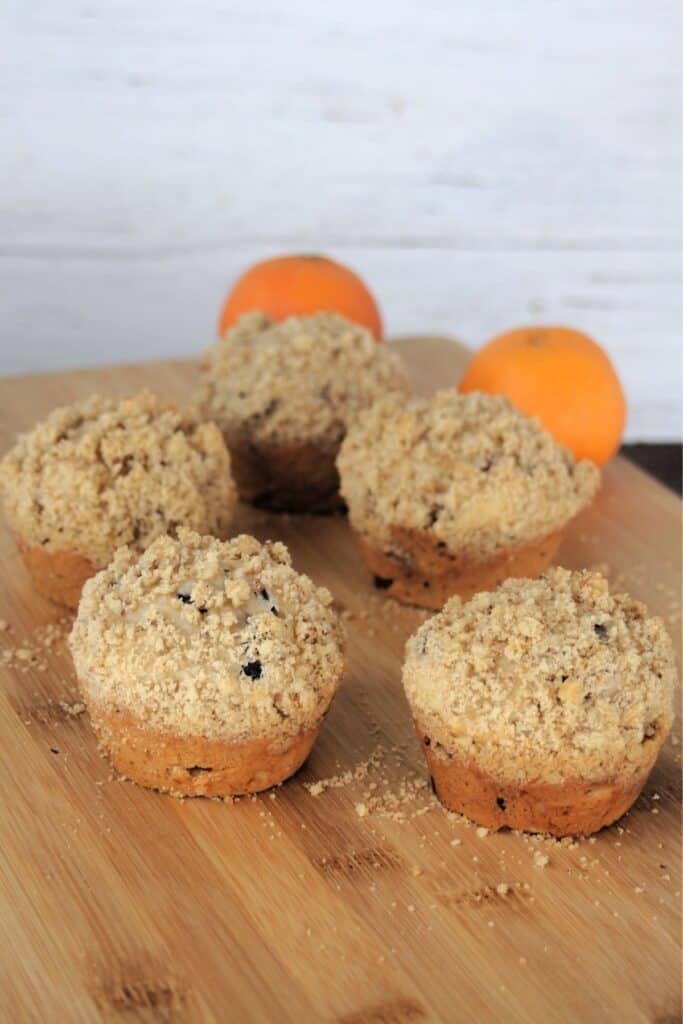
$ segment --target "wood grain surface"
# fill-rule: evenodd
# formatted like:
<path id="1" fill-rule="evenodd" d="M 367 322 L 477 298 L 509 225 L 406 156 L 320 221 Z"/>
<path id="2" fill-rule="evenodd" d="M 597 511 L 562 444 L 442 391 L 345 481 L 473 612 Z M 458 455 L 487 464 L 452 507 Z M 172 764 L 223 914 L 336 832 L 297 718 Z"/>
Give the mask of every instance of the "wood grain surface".
<path id="1" fill-rule="evenodd" d="M 521 322 L 567 323 L 594 335 L 613 357 L 630 399 L 629 440 L 680 440 L 681 234 L 680 230 L 681 6 L 678 0 L 584 0 L 576 4 L 529 0 L 478 0 L 464 5 L 435 0 L 345 0 L 344 4 L 240 0 L 117 0 L 116 4 L 63 0 L 56 4 L 8 0 L 0 6 L 0 67 L 0 264 L 4 281 L 0 314 L 0 374 L 190 355 L 211 341 L 220 304 L 229 285 L 249 263 L 282 251 L 324 251 L 356 267 L 377 293 L 392 335 L 427 330 L 464 339 L 474 347 Z"/>
<path id="2" fill-rule="evenodd" d="M 263 538 L 280 537 L 292 548 L 295 565 L 332 589 L 349 628 L 349 673 L 310 759 L 296 778 L 270 794 L 234 802 L 173 800 L 114 779 L 97 752 L 86 714 L 80 714 L 72 667 L 61 638 L 45 651 L 45 628 L 65 616 L 32 593 L 9 536 L 0 530 L 0 615 L 11 627 L 0 635 L 0 1014 L 2 1021 L 335 1022 L 345 1024 L 472 1021 L 501 1022 L 609 1021 L 674 1023 L 680 1016 L 680 727 L 678 722 L 642 797 L 624 820 L 589 841 L 565 844 L 508 833 L 481 835 L 470 824 L 445 814 L 430 793 L 399 682 L 403 643 L 424 616 L 395 605 L 374 590 L 355 553 L 345 518 L 272 517 L 243 507 L 238 526 Z M 665 617 L 679 645 L 680 502 L 622 458 L 607 467 L 603 488 L 595 503 L 572 527 L 557 559 L 569 567 L 606 563 L 611 576 Z M 95 390 L 124 395 L 147 383 L 163 395 L 188 399 L 195 371 L 188 363 L 169 363 L 0 381 L 0 450 L 50 408 Z M 420 392 L 458 375 L 462 353 L 454 346 L 423 338 L 399 343 Z M 326 779 L 317 797 L 306 787 Z"/>

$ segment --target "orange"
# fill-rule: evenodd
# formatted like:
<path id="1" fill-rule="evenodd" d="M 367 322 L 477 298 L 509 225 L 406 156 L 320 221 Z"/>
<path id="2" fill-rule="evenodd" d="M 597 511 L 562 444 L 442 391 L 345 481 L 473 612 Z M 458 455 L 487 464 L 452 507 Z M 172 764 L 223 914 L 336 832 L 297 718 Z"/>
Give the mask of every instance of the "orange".
<path id="1" fill-rule="evenodd" d="M 378 341 L 382 339 L 382 320 L 377 303 L 360 277 L 347 267 L 327 257 L 315 255 L 289 255 L 262 261 L 249 268 L 236 282 L 226 300 L 219 319 L 219 333 L 221 337 L 241 315 L 257 309 L 276 321 L 295 315 L 306 315 L 321 311 L 336 312 L 367 327 Z"/>
<path id="2" fill-rule="evenodd" d="M 521 327 L 497 336 L 477 352 L 469 364 L 459 386 L 462 392 L 478 390 L 494 394 L 506 394 L 517 408 L 530 415 L 538 417 L 555 439 L 568 447 L 578 459 L 587 457 L 599 465 L 604 464 L 618 448 L 625 423 L 626 405 L 622 387 L 613 366 L 604 350 L 588 336 L 569 327 Z"/>

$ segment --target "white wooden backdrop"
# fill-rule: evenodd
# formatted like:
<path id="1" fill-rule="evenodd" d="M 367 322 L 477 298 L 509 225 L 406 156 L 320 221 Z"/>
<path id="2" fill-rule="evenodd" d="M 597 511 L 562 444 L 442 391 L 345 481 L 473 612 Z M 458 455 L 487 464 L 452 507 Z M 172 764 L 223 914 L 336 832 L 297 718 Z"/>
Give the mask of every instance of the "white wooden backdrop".
<path id="1" fill-rule="evenodd" d="M 244 265 L 269 253 L 320 249 L 354 265 L 378 292 L 390 333 L 448 332 L 475 346 L 502 329 L 527 321 L 568 323 L 587 330 L 608 347 L 624 379 L 630 400 L 630 438 L 680 438 L 681 346 L 680 257 L 680 16 L 678 0 L 375 0 L 192 0 L 2 0 L 0 7 L 0 373 L 194 353 L 212 339 L 219 304 L 229 282 Z"/>

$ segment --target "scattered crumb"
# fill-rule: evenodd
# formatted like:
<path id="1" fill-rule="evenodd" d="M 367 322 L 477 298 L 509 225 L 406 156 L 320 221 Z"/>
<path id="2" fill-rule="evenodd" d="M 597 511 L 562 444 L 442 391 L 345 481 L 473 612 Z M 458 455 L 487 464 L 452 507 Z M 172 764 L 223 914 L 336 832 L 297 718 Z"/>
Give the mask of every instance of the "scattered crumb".
<path id="1" fill-rule="evenodd" d="M 476 830 L 476 833 L 479 838 L 483 838 L 489 835 L 489 829 L 480 825 Z"/>
<path id="2" fill-rule="evenodd" d="M 375 816 L 402 823 L 415 819 L 441 806 L 431 790 L 428 780 L 424 774 L 406 766 L 403 749 L 397 746 L 388 748 L 378 744 L 368 759 L 360 762 L 353 768 L 331 777 L 304 784 L 310 795 L 316 797 L 321 795 L 326 789 L 353 786 L 365 781 L 365 786 L 354 802 L 355 811 L 360 817 Z M 400 772 L 397 780 L 395 768 Z"/>
<path id="3" fill-rule="evenodd" d="M 503 896 L 507 894 L 509 890 L 509 886 L 505 883 L 499 883 L 496 887 L 496 891 L 498 894 Z"/>
<path id="4" fill-rule="evenodd" d="M 548 865 L 549 861 L 549 857 L 537 850 L 535 851 L 533 856 L 534 862 L 534 866 L 538 868 L 544 868 Z"/>
<path id="5" fill-rule="evenodd" d="M 353 768 L 331 777 L 304 784 L 310 795 L 316 797 L 322 794 L 326 790 L 332 788 L 342 788 L 366 778 L 371 768 L 378 766 L 385 752 L 382 746 L 378 745 L 368 759 L 359 763 Z"/>
<path id="6" fill-rule="evenodd" d="M 15 645 L 10 641 L 8 646 L 4 646 L 0 651 L 0 663 L 24 674 L 32 670 L 43 672 L 47 670 L 48 664 L 46 656 L 49 650 L 59 641 L 64 641 L 71 627 L 70 620 L 63 620 L 55 623 L 50 623 L 36 627 L 29 635 Z M 0 632 L 5 632 L 12 629 L 4 619 L 0 621 Z"/>
<path id="7" fill-rule="evenodd" d="M 59 701 L 59 705 L 66 715 L 70 717 L 77 717 L 83 714 L 86 710 L 86 706 L 84 702 L 80 700 L 78 700 L 71 703 L 64 701 Z"/>
<path id="8" fill-rule="evenodd" d="M 450 842 L 450 845 L 456 847 L 454 846 L 459 846 L 461 843 L 461 839 L 457 838 L 453 838 Z"/>

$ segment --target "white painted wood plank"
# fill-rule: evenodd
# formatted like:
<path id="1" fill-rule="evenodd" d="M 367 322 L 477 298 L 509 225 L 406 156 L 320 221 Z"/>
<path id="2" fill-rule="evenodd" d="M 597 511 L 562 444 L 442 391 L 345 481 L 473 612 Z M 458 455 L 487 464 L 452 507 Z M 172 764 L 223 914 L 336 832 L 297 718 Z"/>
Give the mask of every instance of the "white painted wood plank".
<path id="1" fill-rule="evenodd" d="M 540 0 L 487 0 L 466 6 L 437 0 L 322 5 L 308 0 L 285 6 L 275 0 L 176 3 L 147 2 L 31 4 L 10 0 L 2 7 L 0 81 L 0 373 L 190 353 L 208 342 L 225 285 L 245 264 L 272 251 L 315 248 L 356 263 L 381 298 L 392 333 L 430 330 L 456 334 L 475 346 L 497 331 L 528 320 L 574 323 L 607 345 L 625 381 L 630 401 L 629 438 L 680 437 L 679 5 L 672 0 L 585 0 L 571 5 Z"/>
<path id="2" fill-rule="evenodd" d="M 630 397 L 629 437 L 680 437 L 680 368 L 672 354 L 681 342 L 673 313 L 680 292 L 674 277 L 667 277 L 667 254 L 651 254 L 648 272 L 643 272 L 640 255 L 621 252 L 548 252 L 552 273 L 542 273 L 536 252 L 452 252 L 437 250 L 338 250 L 333 254 L 358 268 L 382 296 L 389 333 L 432 333 L 456 336 L 475 347 L 510 325 L 532 322 L 569 322 L 592 333 L 611 351 Z M 5 372 L 151 359 L 195 354 L 213 338 L 217 311 L 227 283 L 247 261 L 263 253 L 261 247 L 240 247 L 239 251 L 222 250 L 149 260 L 31 260 L 5 265 L 4 322 L 0 328 Z"/>

